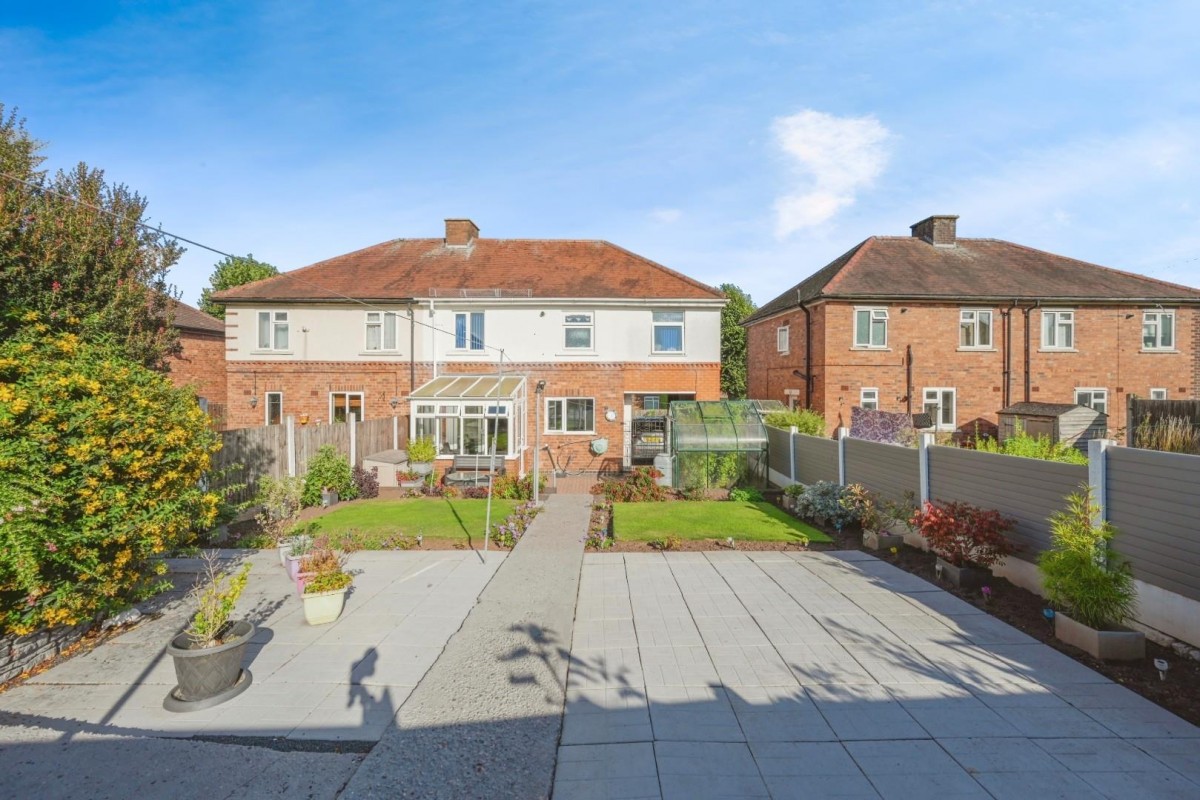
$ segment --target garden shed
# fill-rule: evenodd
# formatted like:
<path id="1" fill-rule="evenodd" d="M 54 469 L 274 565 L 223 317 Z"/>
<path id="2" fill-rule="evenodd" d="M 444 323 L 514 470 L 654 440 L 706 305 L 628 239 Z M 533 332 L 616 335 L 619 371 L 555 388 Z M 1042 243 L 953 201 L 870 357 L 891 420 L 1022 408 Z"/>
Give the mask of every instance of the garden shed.
<path id="1" fill-rule="evenodd" d="M 739 484 L 761 485 L 765 483 L 767 467 L 767 434 L 763 418 L 766 413 L 784 408 L 778 401 L 724 400 L 720 401 L 675 401 L 670 404 L 669 417 L 672 486 L 676 488 L 730 488 Z"/>
<path id="2" fill-rule="evenodd" d="M 1053 441 L 1067 443 L 1086 451 L 1088 440 L 1104 438 L 1107 433 L 1108 419 L 1106 414 L 1087 406 L 1072 404 L 1021 402 L 999 411 L 999 441 L 1002 442 L 1022 430 L 1034 437 L 1048 437 Z"/>

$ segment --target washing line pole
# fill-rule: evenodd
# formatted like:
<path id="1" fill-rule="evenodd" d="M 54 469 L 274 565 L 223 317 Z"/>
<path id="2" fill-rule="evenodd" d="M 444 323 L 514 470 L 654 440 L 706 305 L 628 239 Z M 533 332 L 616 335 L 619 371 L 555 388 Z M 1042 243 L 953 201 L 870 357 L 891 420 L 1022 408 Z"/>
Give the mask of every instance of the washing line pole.
<path id="1" fill-rule="evenodd" d="M 492 418 L 491 409 L 496 406 L 489 406 L 488 411 L 485 415 L 485 423 L 488 427 L 491 434 L 490 439 L 489 456 L 488 487 L 484 537 L 484 553 L 489 551 L 490 525 L 492 502 L 494 469 L 495 465 L 498 422 L 494 426 L 490 423 L 496 418 Z M 498 365 L 497 382 L 494 392 L 498 397 L 503 381 L 503 363 L 505 352 L 501 347 Z"/>

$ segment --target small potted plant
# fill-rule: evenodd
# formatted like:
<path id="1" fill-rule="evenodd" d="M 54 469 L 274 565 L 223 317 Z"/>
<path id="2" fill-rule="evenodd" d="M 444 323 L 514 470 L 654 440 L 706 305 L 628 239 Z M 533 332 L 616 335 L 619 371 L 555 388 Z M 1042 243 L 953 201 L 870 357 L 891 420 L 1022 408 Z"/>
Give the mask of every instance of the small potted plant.
<path id="1" fill-rule="evenodd" d="M 216 552 L 211 552 L 204 555 L 205 566 L 193 595 L 197 601 L 197 610 L 187 628 L 171 640 L 165 651 L 173 658 L 178 683 L 164 700 L 163 708 L 176 713 L 210 708 L 236 696 L 247 689 L 252 681 L 251 672 L 241 667 L 246 647 L 257 630 L 249 620 L 230 620 L 235 604 L 247 585 L 250 564 L 246 564 L 233 576 L 221 573 Z"/>
<path id="2" fill-rule="evenodd" d="M 1107 521 L 1093 524 L 1098 514 L 1089 489 L 1067 496 L 1067 508 L 1050 516 L 1052 548 L 1039 555 L 1038 564 L 1047 597 L 1056 609 L 1052 617 L 1056 637 L 1100 659 L 1131 660 L 1145 658 L 1145 638 L 1143 633 L 1123 627 L 1136 608 L 1136 592 L 1131 568 L 1128 562 L 1109 548 L 1118 530 Z"/>
<path id="3" fill-rule="evenodd" d="M 328 539 L 318 543 L 305 561 L 305 577 L 300 585 L 306 621 L 311 625 L 327 624 L 336 620 L 343 610 L 346 592 L 354 580 L 344 569 L 344 559 L 336 554 L 328 545 Z"/>
<path id="4" fill-rule="evenodd" d="M 313 540 L 309 535 L 303 534 L 292 538 L 290 552 L 284 557 L 290 578 L 295 581 L 301 571 L 301 565 L 303 560 L 309 553 L 313 546 Z"/>
<path id="5" fill-rule="evenodd" d="M 424 481 L 424 476 L 412 469 L 397 471 L 396 476 L 399 487 L 405 489 L 420 489 Z"/>
<path id="6" fill-rule="evenodd" d="M 903 536 L 891 533 L 887 528 L 890 520 L 885 511 L 883 505 L 875 495 L 860 484 L 851 484 L 844 489 L 840 502 L 852 517 L 857 519 L 861 527 L 864 547 L 876 550 L 890 550 L 903 544 Z"/>
<path id="7" fill-rule="evenodd" d="M 928 503 L 912 517 L 912 524 L 928 542 L 930 548 L 937 556 L 937 574 L 957 588 L 975 590 L 983 586 L 991 577 L 991 566 L 1000 563 L 1016 549 L 1004 535 L 1015 523 L 994 510 L 987 510 L 962 502 Z"/>
<path id="8" fill-rule="evenodd" d="M 432 472 L 437 453 L 436 445 L 432 439 L 427 437 L 420 437 L 409 442 L 407 453 L 409 465 L 409 470 L 421 476 L 427 475 Z"/>

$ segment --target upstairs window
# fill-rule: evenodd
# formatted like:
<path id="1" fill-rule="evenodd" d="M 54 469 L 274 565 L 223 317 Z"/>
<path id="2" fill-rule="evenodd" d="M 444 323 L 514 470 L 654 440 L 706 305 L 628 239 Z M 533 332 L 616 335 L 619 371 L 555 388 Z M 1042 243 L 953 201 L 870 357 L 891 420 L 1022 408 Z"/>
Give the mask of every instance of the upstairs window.
<path id="1" fill-rule="evenodd" d="M 653 353 L 682 353 L 684 349 L 684 311 L 654 311 L 653 316 Z"/>
<path id="2" fill-rule="evenodd" d="M 593 350 L 594 317 L 592 313 L 574 312 L 564 315 L 564 348 L 571 350 Z"/>
<path id="3" fill-rule="evenodd" d="M 854 343 L 855 347 L 872 348 L 886 348 L 887 342 L 888 310 L 884 308 L 861 308 L 855 310 L 855 336 Z"/>
<path id="4" fill-rule="evenodd" d="M 790 326 L 781 326 L 777 328 L 777 349 L 779 353 L 788 353 L 790 349 Z"/>
<path id="5" fill-rule="evenodd" d="M 258 349 L 285 351 L 289 349 L 289 324 L 288 311 L 259 311 L 258 316 Z"/>
<path id="6" fill-rule="evenodd" d="M 1047 310 L 1042 312 L 1042 347 L 1046 349 L 1074 349 L 1074 311 L 1066 310 Z"/>
<path id="7" fill-rule="evenodd" d="M 1142 347 L 1147 350 L 1174 350 L 1175 311 L 1146 311 L 1143 315 L 1143 322 Z"/>
<path id="8" fill-rule="evenodd" d="M 959 338 L 959 346 L 963 348 L 990 349 L 992 345 L 992 310 L 962 309 L 960 313 Z"/>
<path id="9" fill-rule="evenodd" d="M 1075 388 L 1075 400 L 1076 404 L 1089 407 L 1101 413 L 1107 414 L 1108 390 L 1103 388 Z"/>
<path id="10" fill-rule="evenodd" d="M 393 350 L 397 349 L 396 338 L 396 314 L 389 312 L 366 312 L 366 347 L 367 351 Z"/>
<path id="11" fill-rule="evenodd" d="M 863 387 L 860 392 L 860 407 L 865 410 L 878 410 L 879 406 L 879 392 L 878 388 L 867 388 Z"/>
<path id="12" fill-rule="evenodd" d="M 484 350 L 484 312 L 461 312 L 455 314 L 455 349 L 462 350 Z"/>

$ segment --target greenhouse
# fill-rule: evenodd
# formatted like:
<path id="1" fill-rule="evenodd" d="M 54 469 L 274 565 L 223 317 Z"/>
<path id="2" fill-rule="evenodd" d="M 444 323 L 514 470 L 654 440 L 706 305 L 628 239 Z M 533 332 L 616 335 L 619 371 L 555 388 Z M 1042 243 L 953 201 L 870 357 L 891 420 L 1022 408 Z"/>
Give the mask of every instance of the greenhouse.
<path id="1" fill-rule="evenodd" d="M 763 486 L 766 482 L 767 462 L 767 434 L 763 419 L 767 413 L 785 408 L 777 401 L 726 400 L 722 401 L 676 401 L 671 403 L 669 412 L 671 484 L 674 488 L 731 488 L 737 485 Z"/>

